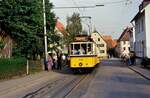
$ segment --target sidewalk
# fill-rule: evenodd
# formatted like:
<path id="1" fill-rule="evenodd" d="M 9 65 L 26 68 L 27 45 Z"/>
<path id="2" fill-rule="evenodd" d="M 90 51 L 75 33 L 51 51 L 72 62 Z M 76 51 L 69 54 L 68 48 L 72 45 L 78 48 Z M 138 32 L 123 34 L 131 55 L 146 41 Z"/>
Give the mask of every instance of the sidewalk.
<path id="1" fill-rule="evenodd" d="M 30 85 L 34 85 L 41 82 L 46 81 L 59 75 L 59 74 L 56 73 L 51 71 L 50 72 L 44 71 L 37 73 L 33 75 L 30 75 L 16 79 L 14 79 L 6 81 L 0 82 L 0 96 L 3 95 L 4 95 L 10 92 L 17 90 L 19 88 L 21 88 L 26 87 Z"/>
<path id="2" fill-rule="evenodd" d="M 142 65 L 138 65 L 134 66 L 128 66 L 129 68 L 142 76 L 147 79 L 150 80 L 150 69 L 147 69 L 140 66 Z"/>

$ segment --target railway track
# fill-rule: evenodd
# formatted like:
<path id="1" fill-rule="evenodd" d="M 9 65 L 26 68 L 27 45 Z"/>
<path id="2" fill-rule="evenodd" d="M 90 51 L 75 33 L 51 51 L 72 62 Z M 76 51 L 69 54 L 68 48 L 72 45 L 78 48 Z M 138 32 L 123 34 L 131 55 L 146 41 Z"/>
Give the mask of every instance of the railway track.
<path id="1" fill-rule="evenodd" d="M 78 96 L 82 96 L 85 92 L 82 91 L 86 91 L 90 82 L 95 74 L 96 72 L 96 68 L 92 73 L 81 75 L 68 75 L 64 77 L 61 77 L 55 81 L 53 81 L 53 82 L 46 85 L 42 87 L 38 90 L 29 94 L 28 94 L 22 98 L 72 98 L 72 96 Z M 77 98 L 79 97 L 75 97 Z"/>

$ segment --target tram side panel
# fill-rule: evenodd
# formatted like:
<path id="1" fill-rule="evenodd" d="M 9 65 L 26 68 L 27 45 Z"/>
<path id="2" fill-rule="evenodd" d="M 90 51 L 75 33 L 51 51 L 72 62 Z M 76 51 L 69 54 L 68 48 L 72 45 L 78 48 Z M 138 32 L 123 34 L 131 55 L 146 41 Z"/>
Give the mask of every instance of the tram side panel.
<path id="1" fill-rule="evenodd" d="M 97 59 L 97 56 L 95 55 L 93 56 L 71 56 L 70 59 L 70 67 L 73 68 L 91 68 L 96 67 L 94 66 L 98 63 Z"/>

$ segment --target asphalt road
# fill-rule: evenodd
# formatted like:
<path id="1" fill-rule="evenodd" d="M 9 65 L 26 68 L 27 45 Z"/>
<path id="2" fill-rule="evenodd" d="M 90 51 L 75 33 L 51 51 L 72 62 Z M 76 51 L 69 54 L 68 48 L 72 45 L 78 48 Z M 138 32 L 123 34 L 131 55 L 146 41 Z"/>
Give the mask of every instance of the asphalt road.
<path id="1" fill-rule="evenodd" d="M 101 64 L 97 73 L 90 84 L 90 85 L 85 95 L 84 95 L 80 98 L 150 98 L 150 81 L 145 79 L 126 67 L 126 65 L 124 65 L 120 62 L 116 60 L 111 60 L 113 61 L 103 61 Z"/>
<path id="2" fill-rule="evenodd" d="M 0 98 L 150 98 L 150 81 L 145 79 L 133 71 L 131 70 L 125 65 L 118 60 L 105 60 L 107 61 L 102 61 L 98 66 L 92 73 L 86 74 L 72 74 L 72 72 L 68 70 L 69 69 L 59 72 L 56 71 L 51 77 L 45 76 L 44 80 L 38 80 L 41 82 L 34 85 L 32 83 L 31 86 L 29 85 L 24 88 L 17 89 L 17 91 L 15 91 L 9 94 L 4 97 L 0 96 Z"/>

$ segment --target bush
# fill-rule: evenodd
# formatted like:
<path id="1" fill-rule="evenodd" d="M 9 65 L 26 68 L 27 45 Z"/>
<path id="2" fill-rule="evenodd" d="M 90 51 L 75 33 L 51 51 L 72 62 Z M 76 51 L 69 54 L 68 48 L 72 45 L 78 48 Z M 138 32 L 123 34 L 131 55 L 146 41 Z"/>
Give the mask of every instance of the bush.
<path id="1" fill-rule="evenodd" d="M 8 59 L 2 58 L 0 60 L 0 79 L 8 79 L 13 77 L 14 76 L 22 75 L 26 73 L 26 59 L 24 58 L 8 58 L 10 59 L 6 58 Z"/>

